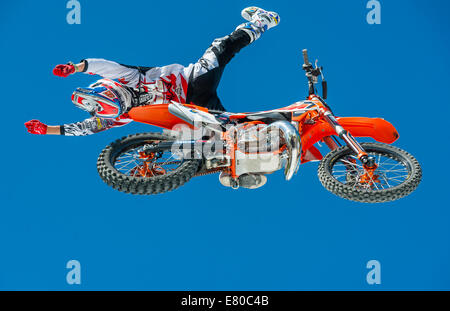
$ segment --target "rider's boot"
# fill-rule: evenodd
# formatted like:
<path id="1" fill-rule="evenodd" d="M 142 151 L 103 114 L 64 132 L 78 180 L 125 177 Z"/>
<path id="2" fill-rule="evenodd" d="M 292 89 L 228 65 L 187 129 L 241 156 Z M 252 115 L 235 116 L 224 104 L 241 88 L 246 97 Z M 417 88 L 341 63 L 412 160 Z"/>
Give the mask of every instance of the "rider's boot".
<path id="1" fill-rule="evenodd" d="M 275 12 L 269 12 L 257 7 L 249 7 L 242 10 L 241 14 L 243 18 L 249 22 L 239 25 L 235 30 L 242 30 L 246 32 L 250 37 L 250 43 L 258 39 L 266 30 L 277 26 L 280 21 L 279 15 Z"/>
<path id="2" fill-rule="evenodd" d="M 241 24 L 229 35 L 215 39 L 199 61 L 201 64 L 201 68 L 198 72 L 194 71 L 193 79 L 195 79 L 206 70 L 208 71 L 219 66 L 223 67 L 227 65 L 230 61 L 240 50 L 259 38 L 266 30 L 276 26 L 279 22 L 280 18 L 278 14 L 274 12 L 268 12 L 262 9 L 255 7 L 250 7 L 243 10 L 241 14 L 248 22 Z M 220 102 L 217 106 L 221 107 L 217 109 L 224 109 L 222 108 Z M 189 99 L 193 102 L 193 97 Z M 217 78 L 220 79 L 220 73 Z"/>
<path id="3" fill-rule="evenodd" d="M 221 172 L 220 177 L 219 175 L 219 180 L 223 186 L 236 188 L 241 187 L 249 189 L 256 189 L 261 187 L 265 185 L 267 181 L 267 177 L 265 175 L 261 174 L 250 173 L 239 176 L 237 184 L 233 179 L 228 173 Z"/>

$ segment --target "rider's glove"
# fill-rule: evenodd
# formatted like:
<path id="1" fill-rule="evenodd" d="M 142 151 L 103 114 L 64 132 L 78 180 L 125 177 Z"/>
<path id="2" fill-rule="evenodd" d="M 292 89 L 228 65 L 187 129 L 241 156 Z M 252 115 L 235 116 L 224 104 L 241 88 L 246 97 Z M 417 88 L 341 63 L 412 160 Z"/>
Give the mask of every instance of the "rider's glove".
<path id="1" fill-rule="evenodd" d="M 43 123 L 38 120 L 31 120 L 25 123 L 25 125 L 29 133 L 34 134 L 46 134 L 47 132 L 47 125 Z"/>
<path id="2" fill-rule="evenodd" d="M 63 65 L 57 65 L 53 70 L 53 74 L 57 76 L 63 77 L 67 77 L 71 74 L 73 74 L 76 70 L 75 66 L 72 64 L 67 64 Z"/>

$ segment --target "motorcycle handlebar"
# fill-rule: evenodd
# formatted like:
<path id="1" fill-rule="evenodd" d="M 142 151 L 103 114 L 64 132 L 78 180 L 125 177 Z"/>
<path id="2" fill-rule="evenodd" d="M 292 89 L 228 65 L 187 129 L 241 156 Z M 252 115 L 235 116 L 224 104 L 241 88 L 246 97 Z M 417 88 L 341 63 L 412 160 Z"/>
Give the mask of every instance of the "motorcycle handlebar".
<path id="1" fill-rule="evenodd" d="M 307 49 L 303 49 L 305 50 L 302 50 L 304 60 L 304 64 L 308 66 L 309 65 L 310 65 L 308 58 L 308 56 Z"/>

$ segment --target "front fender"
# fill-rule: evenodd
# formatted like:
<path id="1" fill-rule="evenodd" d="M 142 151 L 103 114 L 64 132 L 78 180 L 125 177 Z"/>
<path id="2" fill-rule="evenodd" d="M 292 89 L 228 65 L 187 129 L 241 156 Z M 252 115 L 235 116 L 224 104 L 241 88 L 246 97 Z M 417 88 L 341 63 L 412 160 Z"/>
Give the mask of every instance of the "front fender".
<path id="1" fill-rule="evenodd" d="M 391 144 L 399 138 L 399 134 L 393 125 L 389 122 L 383 119 L 379 118 L 353 117 L 342 117 L 337 119 L 340 125 L 355 137 L 370 137 L 381 143 Z M 302 155 L 305 155 L 308 150 L 317 142 L 328 136 L 337 135 L 333 128 L 325 121 L 320 121 L 312 125 L 305 126 L 302 136 Z"/>
<path id="2" fill-rule="evenodd" d="M 399 138 L 399 134 L 393 125 L 389 122 L 381 118 L 350 117 L 344 117 L 342 118 L 337 118 L 338 122 L 348 131 L 355 137 L 370 137 L 376 140 L 376 141 L 388 144 L 392 144 L 394 142 Z"/>

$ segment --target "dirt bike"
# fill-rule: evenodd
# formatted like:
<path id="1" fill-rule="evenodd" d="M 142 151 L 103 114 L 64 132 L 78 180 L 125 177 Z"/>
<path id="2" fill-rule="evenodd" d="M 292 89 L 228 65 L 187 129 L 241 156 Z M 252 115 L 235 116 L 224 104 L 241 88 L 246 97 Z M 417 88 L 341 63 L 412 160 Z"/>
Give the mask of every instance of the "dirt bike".
<path id="1" fill-rule="evenodd" d="M 284 167 L 285 180 L 290 180 L 301 165 L 313 161 L 319 161 L 318 176 L 323 186 L 337 196 L 350 200 L 369 203 L 389 202 L 407 196 L 417 188 L 421 180 L 422 172 L 418 161 L 409 153 L 392 145 L 400 136 L 392 124 L 381 118 L 347 117 L 335 117 L 327 103 L 327 83 L 317 60 L 314 65 L 309 62 L 307 50 L 303 50 L 303 69 L 308 80 L 309 93 L 306 99 L 282 108 L 267 111 L 248 113 L 234 113 L 210 110 L 196 105 L 175 103 L 136 107 L 128 112 L 133 120 L 166 129 L 161 133 L 144 133 L 127 136 L 112 143 L 101 152 L 97 164 L 98 172 L 105 183 L 120 191 L 133 194 L 157 194 L 176 189 L 194 177 L 219 172 L 228 176 L 230 188 L 238 189 L 241 185 L 243 176 L 254 174 L 268 175 Z M 331 151 L 323 157 L 316 144 L 324 143 Z M 378 142 L 360 143 L 354 137 L 369 137 Z M 316 85 L 322 81 L 322 97 L 318 95 Z M 181 124 L 181 130 L 172 130 Z M 191 136 L 200 129 L 200 135 Z"/>

